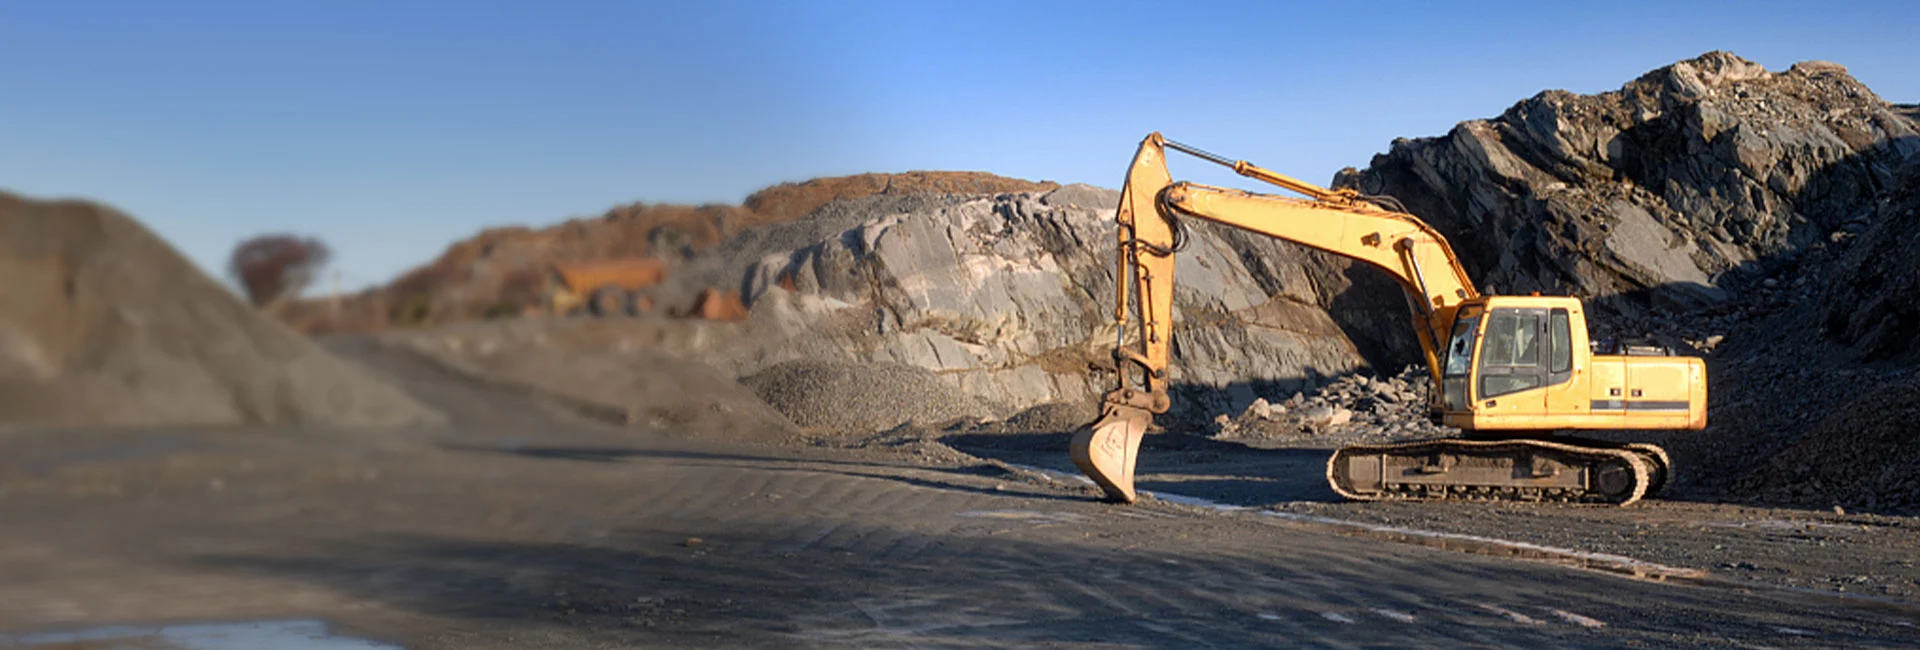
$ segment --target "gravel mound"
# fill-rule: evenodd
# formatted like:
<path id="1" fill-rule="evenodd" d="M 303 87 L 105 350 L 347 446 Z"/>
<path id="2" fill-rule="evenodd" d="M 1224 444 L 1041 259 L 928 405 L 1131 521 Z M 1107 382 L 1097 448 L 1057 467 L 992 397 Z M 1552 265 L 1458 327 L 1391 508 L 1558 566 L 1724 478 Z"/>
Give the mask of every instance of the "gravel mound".
<path id="1" fill-rule="evenodd" d="M 1920 435 L 1916 435 L 1916 422 L 1920 422 L 1920 377 L 1909 377 L 1891 385 L 1871 392 L 1835 411 L 1799 438 L 1798 442 L 1773 455 L 1769 461 L 1743 479 L 1738 490 L 1767 502 L 1821 507 L 1839 505 L 1876 512 L 1920 513 Z"/>
<path id="2" fill-rule="evenodd" d="M 1055 402 L 1037 405 L 1024 410 L 1008 419 L 1003 429 L 1011 432 L 1032 433 L 1048 433 L 1071 432 L 1093 422 L 1099 416 L 1099 412 L 1092 404 L 1082 403 Z"/>
<path id="3" fill-rule="evenodd" d="M 760 397 L 800 426 L 850 433 L 882 432 L 905 424 L 936 426 L 957 420 L 992 417 L 991 410 L 924 368 L 894 364 L 799 360 L 778 364 L 740 380 Z"/>
<path id="4" fill-rule="evenodd" d="M 0 425 L 42 426 L 254 424 L 375 427 L 444 422 L 444 416 L 353 365 L 325 353 L 312 342 L 256 311 L 201 272 L 161 239 L 125 215 L 108 208 L 79 201 L 35 201 L 0 192 L 0 318 Z"/>
<path id="5" fill-rule="evenodd" d="M 645 352 L 615 354 L 530 347 L 463 360 L 491 379 L 502 380 L 618 417 L 631 426 L 650 428 L 668 436 L 755 442 L 783 442 L 800 432 L 794 424 L 741 384 L 704 363 Z"/>

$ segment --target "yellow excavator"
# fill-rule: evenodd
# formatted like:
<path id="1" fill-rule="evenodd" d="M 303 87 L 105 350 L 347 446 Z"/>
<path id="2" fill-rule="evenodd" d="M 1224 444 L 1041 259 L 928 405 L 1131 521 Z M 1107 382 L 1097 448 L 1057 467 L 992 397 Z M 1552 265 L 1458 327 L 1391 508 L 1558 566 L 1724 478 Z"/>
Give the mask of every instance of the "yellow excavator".
<path id="1" fill-rule="evenodd" d="M 1484 499 L 1630 504 L 1664 487 L 1672 469 L 1666 452 L 1654 445 L 1579 438 L 1566 434 L 1582 430 L 1700 430 L 1706 425 L 1705 363 L 1651 346 L 1615 347 L 1590 343 L 1582 301 L 1571 296 L 1481 296 L 1442 235 L 1391 198 L 1321 187 L 1150 134 L 1142 143 L 1129 170 L 1118 211 L 1117 388 L 1105 396 L 1101 418 L 1071 438 L 1073 462 L 1115 502 L 1135 502 L 1134 475 L 1138 450 L 1153 415 L 1167 412 L 1175 255 L 1188 236 L 1180 217 L 1193 217 L 1289 241 L 1363 262 L 1389 273 L 1405 291 L 1433 387 L 1429 409 L 1436 422 L 1462 430 L 1462 437 L 1341 447 L 1331 455 L 1326 475 L 1335 493 L 1356 500 Z M 1169 148 L 1233 169 L 1237 173 L 1299 194 L 1299 199 L 1172 180 L 1164 158 Z"/>

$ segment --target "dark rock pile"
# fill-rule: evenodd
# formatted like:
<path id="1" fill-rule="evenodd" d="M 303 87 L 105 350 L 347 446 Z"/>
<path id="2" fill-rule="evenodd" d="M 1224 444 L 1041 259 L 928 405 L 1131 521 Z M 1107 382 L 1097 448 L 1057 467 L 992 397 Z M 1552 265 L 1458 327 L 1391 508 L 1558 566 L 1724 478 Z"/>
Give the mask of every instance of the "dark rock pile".
<path id="1" fill-rule="evenodd" d="M 1920 154 L 1920 134 L 1913 122 L 1835 64 L 1806 61 L 1778 74 L 1726 52 L 1714 52 L 1647 73 L 1616 91 L 1587 96 L 1551 90 L 1516 104 L 1498 118 L 1463 122 L 1444 137 L 1398 141 L 1365 170 L 1344 172 L 1335 184 L 1393 196 L 1448 235 L 1482 289 L 1606 298 L 1613 310 L 1635 314 L 1648 305 L 1688 308 L 1710 305 L 1758 285 L 1769 270 L 1791 261 L 1796 252 L 1865 229 L 1880 192 L 1891 186 L 1900 167 Z"/>
<path id="2" fill-rule="evenodd" d="M 1886 103 L 1837 64 L 1807 61 L 1777 73 L 1728 53 L 1714 52 L 1650 72 L 1612 92 L 1584 96 L 1553 90 L 1518 103 L 1497 118 L 1465 122 L 1443 137 L 1399 141 L 1364 170 L 1343 172 L 1335 184 L 1396 197 L 1448 236 L 1485 293 L 1539 292 L 1586 297 L 1592 337 L 1650 337 L 1682 353 L 1706 355 L 1709 368 L 1709 426 L 1701 432 L 1622 432 L 1609 436 L 1664 444 L 1678 465 L 1676 491 L 1700 497 L 1823 507 L 1910 508 L 1916 500 L 1907 460 L 1919 434 L 1901 414 L 1916 393 L 1899 389 L 1920 359 L 1915 333 L 1920 327 L 1920 223 L 1920 130 L 1913 107 Z"/>

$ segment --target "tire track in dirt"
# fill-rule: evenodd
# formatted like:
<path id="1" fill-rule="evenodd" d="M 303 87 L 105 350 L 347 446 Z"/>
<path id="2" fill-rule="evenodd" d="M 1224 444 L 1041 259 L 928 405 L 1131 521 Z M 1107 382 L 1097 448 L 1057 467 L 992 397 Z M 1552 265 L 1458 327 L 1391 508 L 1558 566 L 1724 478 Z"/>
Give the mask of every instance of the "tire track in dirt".
<path id="1" fill-rule="evenodd" d="M 112 460 L 130 500 L 49 493 L 0 500 L 0 620 L 5 625 L 299 614 L 318 616 L 419 648 L 722 647 L 1000 648 L 1005 647 L 1426 647 L 1607 648 L 1623 646 L 1909 647 L 1920 641 L 1910 617 L 1779 594 L 1653 583 L 1559 566 L 1379 542 L 1237 513 L 1158 503 L 1120 508 L 1091 501 L 1084 492 L 1007 475 L 912 466 L 886 454 L 694 445 L 504 412 L 526 430 L 499 443 L 502 428 L 445 444 L 362 448 L 354 440 L 318 437 L 182 447 L 163 456 Z M 228 468 L 244 460 L 258 471 L 218 474 L 224 488 L 210 490 L 206 475 L 146 471 L 183 463 Z M 506 400 L 449 396 L 512 411 Z"/>
<path id="2" fill-rule="evenodd" d="M 731 486 L 708 479 L 699 490 L 763 489 L 804 495 L 820 508 L 800 522 L 776 512 L 729 519 L 731 526 L 768 526 L 767 543 L 733 541 L 730 553 L 749 555 L 804 551 L 802 575 L 833 584 L 831 597 L 848 607 L 824 612 L 795 611 L 790 639 L 798 643 L 871 647 L 992 647 L 1029 643 L 1099 644 L 1126 641 L 1162 646 L 1256 647 L 1289 638 L 1344 648 L 1398 642 L 1540 647 L 1612 647 L 1628 640 L 1665 643 L 1684 638 L 1758 639 L 1768 635 L 1696 625 L 1687 610 L 1789 619 L 1822 630 L 1809 645 L 1833 644 L 1835 633 L 1865 623 L 1807 609 L 1757 603 L 1709 590 L 1647 584 L 1529 563 L 1520 565 L 1409 547 L 1376 547 L 1345 537 L 1247 527 L 1242 520 L 1171 511 L 1172 519 L 1110 521 L 1099 504 L 977 495 L 823 469 L 816 477 L 787 472 L 771 482 Z M 1069 541 L 1072 537 L 1106 539 L 1090 546 Z M 1001 505 L 998 516 L 978 516 L 989 505 Z M 873 512 L 900 515 L 871 524 Z M 1074 526 L 1058 526 L 1064 515 L 1077 515 Z M 1589 585 L 1561 592 L 1553 584 Z M 1847 636 L 1848 641 L 1874 645 L 1870 638 Z M 908 476 L 933 473 L 902 468 Z"/>

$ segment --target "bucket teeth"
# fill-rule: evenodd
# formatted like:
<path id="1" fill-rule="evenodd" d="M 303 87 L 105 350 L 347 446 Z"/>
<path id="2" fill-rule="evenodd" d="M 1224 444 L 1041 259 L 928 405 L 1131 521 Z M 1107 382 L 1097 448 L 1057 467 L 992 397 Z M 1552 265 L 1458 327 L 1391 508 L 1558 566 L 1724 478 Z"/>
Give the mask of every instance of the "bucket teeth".
<path id="1" fill-rule="evenodd" d="M 1152 415 L 1147 410 L 1109 403 L 1101 419 L 1076 433 L 1071 442 L 1071 456 L 1077 467 L 1100 487 L 1111 500 L 1123 503 L 1134 503 L 1137 499 L 1134 484 L 1135 463 L 1144 432 Z"/>

